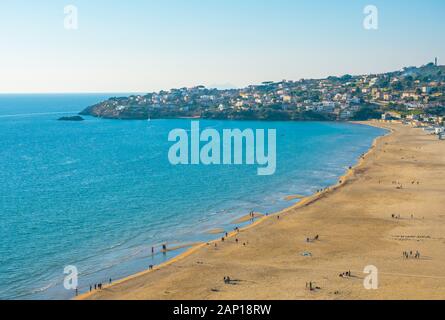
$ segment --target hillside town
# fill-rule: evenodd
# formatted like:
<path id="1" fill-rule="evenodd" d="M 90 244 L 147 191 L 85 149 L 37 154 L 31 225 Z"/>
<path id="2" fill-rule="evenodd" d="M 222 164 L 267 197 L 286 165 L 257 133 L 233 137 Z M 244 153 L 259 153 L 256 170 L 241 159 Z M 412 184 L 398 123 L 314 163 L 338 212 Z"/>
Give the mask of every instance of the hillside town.
<path id="1" fill-rule="evenodd" d="M 424 122 L 433 125 L 443 125 L 445 113 L 445 66 L 439 66 L 436 58 L 434 62 L 418 67 L 408 67 L 398 71 L 386 73 L 354 76 L 348 75 L 323 79 L 303 79 L 296 81 L 265 82 L 240 89 L 212 89 L 201 86 L 190 88 L 173 89 L 144 95 L 134 95 L 127 97 L 114 97 L 87 108 L 80 114 L 113 119 L 145 119 L 192 118 L 215 119 L 249 120 L 310 121 L 342 121 L 376 119 L 390 120 L 395 119 Z"/>

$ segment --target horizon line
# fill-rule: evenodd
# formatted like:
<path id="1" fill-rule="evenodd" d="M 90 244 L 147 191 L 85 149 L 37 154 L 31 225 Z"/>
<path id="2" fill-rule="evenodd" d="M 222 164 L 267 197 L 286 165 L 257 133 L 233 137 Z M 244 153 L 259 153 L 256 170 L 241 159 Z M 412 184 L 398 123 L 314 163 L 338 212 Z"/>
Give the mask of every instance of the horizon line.
<path id="1" fill-rule="evenodd" d="M 289 80 L 285 79 L 279 80 L 265 80 L 260 83 L 255 84 L 251 84 L 244 86 L 238 86 L 229 89 L 225 88 L 221 89 L 215 86 L 210 85 L 206 86 L 201 84 L 197 84 L 192 86 L 185 86 L 173 87 L 169 89 L 161 89 L 157 91 L 150 90 L 144 91 L 135 91 L 131 90 L 127 91 L 124 90 L 120 91 L 71 91 L 50 92 L 52 91 L 44 92 L 0 92 L 0 95 L 40 95 L 49 94 L 54 95 L 61 94 L 140 94 L 155 93 L 161 91 L 165 91 L 175 89 L 188 88 L 192 88 L 200 86 L 203 86 L 208 89 L 227 90 L 237 90 L 247 88 L 250 86 L 259 85 L 266 82 L 271 82 L 275 83 L 285 81 L 292 81 L 311 80 L 315 81 L 320 80 L 327 79 L 330 77 L 340 77 L 346 75 L 350 75 L 353 77 L 367 76 L 378 75 L 395 72 L 401 71 L 406 68 L 413 68 L 411 67 L 420 68 L 426 66 L 432 63 L 434 64 L 434 60 L 426 63 L 419 66 L 413 65 L 409 66 L 405 66 L 397 70 L 381 72 L 379 73 L 371 73 L 353 74 L 347 73 L 340 75 L 332 75 L 319 78 L 301 78 L 297 80 Z M 438 64 L 436 67 L 444 67 L 445 65 Z"/>

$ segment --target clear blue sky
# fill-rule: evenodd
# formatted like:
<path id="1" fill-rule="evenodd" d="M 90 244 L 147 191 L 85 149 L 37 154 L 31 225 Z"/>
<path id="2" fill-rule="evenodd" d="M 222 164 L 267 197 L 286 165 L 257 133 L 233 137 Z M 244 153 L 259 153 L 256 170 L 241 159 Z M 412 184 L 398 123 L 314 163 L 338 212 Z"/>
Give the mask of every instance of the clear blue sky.
<path id="1" fill-rule="evenodd" d="M 445 61 L 445 0 L 202 0 L 32 0 L 2 0 L 0 4 L 0 92 L 142 92 L 201 84 L 209 86 L 243 86 L 268 80 L 316 78 L 332 75 L 373 73 L 392 70 L 411 65 L 420 65 L 439 57 L 439 62 Z M 363 8 L 369 4 L 376 5 L 379 10 L 379 28 L 376 32 L 363 29 Z M 64 5 L 75 4 L 79 11 L 79 31 L 64 30 Z"/>

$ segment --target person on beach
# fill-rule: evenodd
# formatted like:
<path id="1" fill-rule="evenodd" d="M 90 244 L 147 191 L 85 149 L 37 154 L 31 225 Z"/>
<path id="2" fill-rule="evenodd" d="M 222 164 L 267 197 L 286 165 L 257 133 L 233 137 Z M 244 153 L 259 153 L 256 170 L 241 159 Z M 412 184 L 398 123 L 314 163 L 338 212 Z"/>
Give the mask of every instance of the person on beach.
<path id="1" fill-rule="evenodd" d="M 112 284 L 112 279 L 110 277 L 109 282 L 109 284 Z"/>
<path id="2" fill-rule="evenodd" d="M 90 287 L 89 291 L 92 292 L 92 285 L 90 285 Z"/>

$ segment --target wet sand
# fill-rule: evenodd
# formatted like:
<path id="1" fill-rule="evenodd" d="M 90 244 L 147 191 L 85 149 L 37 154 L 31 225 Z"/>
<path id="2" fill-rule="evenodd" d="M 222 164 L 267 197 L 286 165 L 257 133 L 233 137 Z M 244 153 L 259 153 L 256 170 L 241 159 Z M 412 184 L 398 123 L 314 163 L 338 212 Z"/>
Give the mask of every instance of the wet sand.
<path id="1" fill-rule="evenodd" d="M 286 201 L 290 201 L 297 200 L 305 198 L 305 196 L 301 195 L 290 195 L 292 196 L 288 196 L 283 199 Z"/>
<path id="2" fill-rule="evenodd" d="M 250 226 L 238 232 L 232 232 L 224 242 L 217 240 L 212 243 L 198 245 L 163 265 L 123 280 L 99 292 L 83 295 L 80 299 L 302 299 L 445 299 L 445 185 L 445 142 L 425 134 L 422 130 L 396 124 L 374 124 L 392 129 L 393 133 L 379 139 L 365 157 L 341 179 L 341 183 L 321 193 L 301 200 L 298 204 L 275 215 L 261 217 Z M 372 264 L 378 268 L 379 289 L 375 290 L 365 290 L 363 268 Z M 421 252 L 420 259 L 404 259 L 403 251 Z M 309 281 L 321 289 L 312 291 L 305 287 Z M 339 273 L 352 271 L 352 277 L 339 277 Z M 227 276 L 236 281 L 227 284 L 222 280 Z M 319 240 L 311 240 L 318 235 Z"/>
<path id="3" fill-rule="evenodd" d="M 255 213 L 257 212 L 250 214 L 249 214 L 242 217 L 233 221 L 232 220 L 232 224 L 242 224 L 246 222 L 247 222 L 263 217 L 264 215 L 260 213 Z"/>

